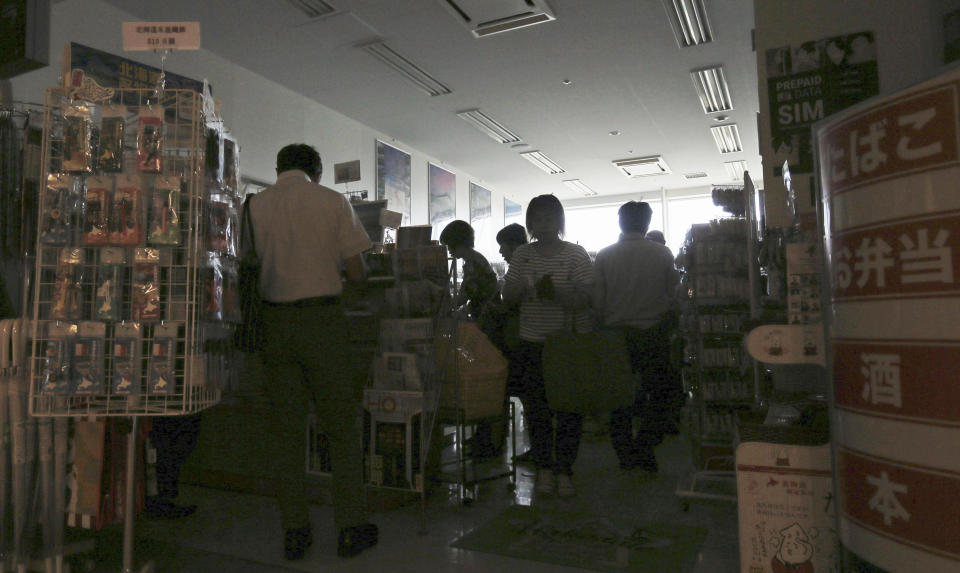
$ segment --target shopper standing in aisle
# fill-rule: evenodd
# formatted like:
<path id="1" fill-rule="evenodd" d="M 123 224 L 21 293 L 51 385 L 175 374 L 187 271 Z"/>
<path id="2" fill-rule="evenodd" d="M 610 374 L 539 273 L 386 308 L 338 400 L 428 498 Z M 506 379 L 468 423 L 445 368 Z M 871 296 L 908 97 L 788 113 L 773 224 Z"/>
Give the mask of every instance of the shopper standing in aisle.
<path id="1" fill-rule="evenodd" d="M 479 320 L 486 304 L 493 298 L 497 291 L 497 277 L 486 258 L 474 248 L 475 242 L 475 233 L 470 224 L 462 220 L 455 220 L 445 226 L 439 237 L 440 243 L 447 246 L 451 255 L 463 261 L 461 287 L 454 302 L 455 306 L 464 310 L 468 318 L 475 321 Z"/>
<path id="2" fill-rule="evenodd" d="M 582 434 L 583 416 L 572 412 L 552 411 L 548 406 L 544 384 L 542 352 L 546 336 L 571 328 L 584 333 L 593 329 L 593 321 L 589 311 L 593 279 L 590 259 L 583 247 L 562 240 L 565 220 L 563 206 L 554 195 L 541 195 L 532 199 L 527 209 L 526 224 L 534 242 L 519 247 L 514 251 L 505 280 L 502 298 L 506 304 L 520 304 L 519 339 L 516 354 L 516 366 L 521 369 L 521 395 L 530 428 L 532 455 L 537 468 L 535 490 L 539 493 L 551 493 L 555 487 L 558 494 L 565 497 L 576 493 L 570 477 Z"/>
<path id="3" fill-rule="evenodd" d="M 361 289 L 365 276 L 362 254 L 372 244 L 345 196 L 318 184 L 323 167 L 317 150 L 303 143 L 285 146 L 277 155 L 277 183 L 251 199 L 250 210 L 255 246 L 262 265 L 260 288 L 263 300 L 265 389 L 275 411 L 273 423 L 280 445 L 275 462 L 277 494 L 285 533 L 285 557 L 290 560 L 301 559 L 313 541 L 306 495 L 304 460 L 307 406 L 312 398 L 320 425 L 329 437 L 333 474 L 334 519 L 338 532 L 338 556 L 350 557 L 378 543 L 378 528 L 368 521 L 362 477 L 362 396 L 364 364 L 358 364 L 349 342 L 348 325 L 340 300 L 345 289 Z M 346 271 L 347 285 L 342 284 L 341 271 Z"/>
<path id="4" fill-rule="evenodd" d="M 645 239 L 652 215 L 651 206 L 644 202 L 629 201 L 618 210 L 621 234 L 618 242 L 599 251 L 594 262 L 594 307 L 600 328 L 615 328 L 624 331 L 634 375 L 640 375 L 640 385 L 633 406 L 616 410 L 611 414 L 611 438 L 622 469 L 638 468 L 655 473 L 659 470 L 653 448 L 662 441 L 675 401 L 674 378 L 670 376 L 669 351 L 669 319 L 674 310 L 679 274 L 674 265 L 672 254 L 666 246 Z M 633 426 L 634 415 L 641 417 L 641 426 L 635 437 Z"/>

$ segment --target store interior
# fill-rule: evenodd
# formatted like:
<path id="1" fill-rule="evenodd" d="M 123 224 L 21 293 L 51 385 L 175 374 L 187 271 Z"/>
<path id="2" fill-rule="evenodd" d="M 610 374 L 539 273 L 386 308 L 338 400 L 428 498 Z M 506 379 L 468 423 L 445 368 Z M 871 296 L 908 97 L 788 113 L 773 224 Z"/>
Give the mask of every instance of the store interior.
<path id="1" fill-rule="evenodd" d="M 4 292 L 0 320 L 0 571 L 484 571 L 871 572 L 960 570 L 960 545 L 947 532 L 960 499 L 959 405 L 946 387 L 958 348 L 954 278 L 960 271 L 960 203 L 951 184 L 960 123 L 954 102 L 960 53 L 960 1 L 847 1 L 663 0 L 584 3 L 573 0 L 302 0 L 225 2 L 86 0 L 20 0 L 1 11 L 4 54 L 0 59 L 0 253 Z M 464 330 L 454 301 L 463 285 L 461 263 L 437 239 L 452 220 L 466 220 L 501 283 L 508 267 L 495 237 L 506 224 L 526 224 L 527 204 L 539 195 L 556 195 L 566 212 L 564 239 L 595 254 L 620 239 L 617 209 L 628 201 L 646 201 L 682 276 L 670 355 L 681 396 L 651 472 L 618 465 L 607 415 L 587 415 L 570 498 L 536 492 L 528 423 L 518 398 L 506 401 L 506 360 L 483 335 Z M 379 544 L 351 559 L 337 558 L 328 437 L 312 415 L 304 425 L 304 467 L 315 541 L 302 560 L 286 560 L 271 458 L 277 450 L 261 357 L 238 346 L 241 204 L 275 183 L 277 150 L 300 141 L 316 147 L 324 165 L 318 183 L 347 196 L 374 245 L 366 254 L 367 298 L 350 310 L 352 346 L 365 367 L 363 464 L 367 507 L 380 532 Z M 182 465 L 176 506 L 197 508 L 175 516 L 148 511 L 157 487 L 156 450 L 148 432 L 158 418 L 198 419 L 199 432 Z M 502 451 L 479 454 L 475 436 L 489 422 L 505 428 Z"/>

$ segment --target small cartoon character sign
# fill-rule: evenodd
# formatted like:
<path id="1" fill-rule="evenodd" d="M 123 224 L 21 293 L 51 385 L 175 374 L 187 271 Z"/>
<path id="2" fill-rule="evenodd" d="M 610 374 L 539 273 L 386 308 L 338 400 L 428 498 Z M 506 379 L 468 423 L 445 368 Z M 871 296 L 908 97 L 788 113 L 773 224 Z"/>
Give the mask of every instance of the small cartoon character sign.
<path id="1" fill-rule="evenodd" d="M 810 541 L 810 537 L 798 523 L 795 522 L 789 526 L 780 530 L 781 542 L 777 552 L 770 562 L 773 573 L 814 573 L 814 568 L 811 559 L 815 550 Z"/>

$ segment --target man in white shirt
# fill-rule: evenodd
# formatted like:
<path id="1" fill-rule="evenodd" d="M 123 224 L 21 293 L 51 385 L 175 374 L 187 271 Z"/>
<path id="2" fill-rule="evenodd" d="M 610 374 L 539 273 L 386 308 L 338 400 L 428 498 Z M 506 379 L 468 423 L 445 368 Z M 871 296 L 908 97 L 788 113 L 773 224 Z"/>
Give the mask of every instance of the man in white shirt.
<path id="1" fill-rule="evenodd" d="M 275 410 L 275 431 L 283 447 L 276 454 L 275 466 L 278 496 L 285 533 L 285 558 L 301 559 L 312 542 L 305 482 L 304 460 L 307 406 L 313 400 L 319 421 L 330 440 L 335 525 L 338 529 L 338 556 L 350 557 L 378 543 L 377 526 L 367 521 L 362 474 L 362 409 L 363 369 L 351 347 L 347 321 L 340 301 L 344 290 L 341 274 L 345 271 L 348 289 L 359 289 L 365 280 L 362 253 L 372 245 L 346 197 L 318 183 L 323 168 L 317 150 L 303 143 L 283 147 L 277 155 L 277 183 L 249 200 L 254 242 L 261 264 L 260 290 L 263 298 L 265 390 Z"/>
<path id="2" fill-rule="evenodd" d="M 674 307 L 679 275 L 674 265 L 672 255 L 666 246 L 645 239 L 652 215 L 652 208 L 645 202 L 629 201 L 618 210 L 621 232 L 619 242 L 598 251 L 594 266 L 594 307 L 601 328 L 616 328 L 624 332 L 634 373 L 640 375 L 641 382 L 634 406 L 617 410 L 611 416 L 611 437 L 622 469 L 638 468 L 655 473 L 658 468 L 653 447 L 661 442 L 675 399 L 676 389 L 672 387 L 674 378 L 670 375 L 668 318 Z M 636 436 L 632 435 L 634 415 L 641 417 L 641 427 Z"/>

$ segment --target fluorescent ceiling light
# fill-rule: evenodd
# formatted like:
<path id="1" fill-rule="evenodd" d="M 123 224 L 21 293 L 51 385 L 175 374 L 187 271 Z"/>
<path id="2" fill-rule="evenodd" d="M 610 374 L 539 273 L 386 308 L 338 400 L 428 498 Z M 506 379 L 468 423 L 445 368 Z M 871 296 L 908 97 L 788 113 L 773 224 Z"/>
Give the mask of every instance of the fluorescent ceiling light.
<path id="1" fill-rule="evenodd" d="M 723 111 L 731 110 L 733 106 L 728 84 L 725 78 L 722 66 L 715 67 L 692 71 L 691 76 L 704 112 L 708 114 Z"/>
<path id="2" fill-rule="evenodd" d="M 473 109 L 457 112 L 457 115 L 499 143 L 515 143 L 520 141 L 520 137 L 512 132 L 497 121 L 482 112 L 478 109 Z"/>
<path id="3" fill-rule="evenodd" d="M 536 24 L 548 22 L 555 19 L 552 15 L 544 12 L 530 12 L 499 20 L 490 22 L 480 23 L 473 32 L 476 37 L 482 37 L 507 31 L 514 30 Z"/>
<path id="4" fill-rule="evenodd" d="M 713 41 L 712 31 L 707 16 L 705 5 L 705 0 L 663 0 L 670 21 L 678 42 L 681 48 L 708 43 Z"/>
<path id="5" fill-rule="evenodd" d="M 634 158 L 614 161 L 613 163 L 626 177 L 630 178 L 661 175 L 670 174 L 671 170 L 665 162 L 662 156 L 650 156 L 648 157 Z"/>
<path id="6" fill-rule="evenodd" d="M 566 171 L 539 151 L 522 152 L 520 154 L 523 158 L 529 161 L 542 170 L 550 174 L 556 174 L 563 173 Z"/>
<path id="7" fill-rule="evenodd" d="M 740 161 L 725 162 L 724 166 L 731 179 L 735 181 L 742 181 L 744 178 L 744 174 L 747 166 L 745 160 L 738 160 Z"/>
<path id="8" fill-rule="evenodd" d="M 452 90 L 395 50 L 381 41 L 377 41 L 356 46 L 383 62 L 430 96 L 437 96 L 451 93 Z"/>
<path id="9" fill-rule="evenodd" d="M 707 177 L 707 173 L 703 172 L 692 172 L 690 173 L 685 173 L 684 176 L 686 179 L 690 179 L 703 178 Z"/>
<path id="10" fill-rule="evenodd" d="M 743 150 L 738 128 L 736 124 L 728 124 L 719 126 L 711 127 L 712 134 L 718 149 L 721 154 L 739 152 Z"/>
<path id="11" fill-rule="evenodd" d="M 585 184 L 579 179 L 572 179 L 568 180 L 564 180 L 563 183 L 564 184 L 571 189 L 579 192 L 586 196 L 596 196 L 598 193 L 591 188 Z"/>
<path id="12" fill-rule="evenodd" d="M 323 0 L 288 0 L 288 2 L 300 10 L 310 18 L 313 19 L 328 15 L 337 11 L 336 8 Z"/>

